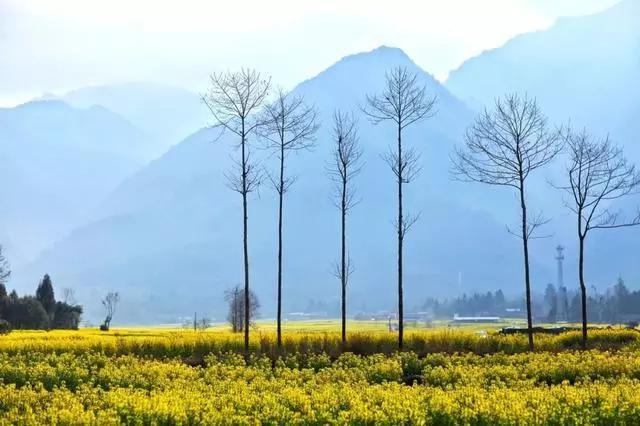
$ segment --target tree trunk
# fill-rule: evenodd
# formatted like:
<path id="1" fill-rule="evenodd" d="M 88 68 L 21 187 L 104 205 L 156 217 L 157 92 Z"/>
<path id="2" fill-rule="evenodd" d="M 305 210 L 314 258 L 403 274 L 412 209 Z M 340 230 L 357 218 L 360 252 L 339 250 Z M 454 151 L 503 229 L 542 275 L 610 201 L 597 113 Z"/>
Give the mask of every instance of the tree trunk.
<path id="1" fill-rule="evenodd" d="M 243 241 L 244 263 L 244 337 L 244 345 L 245 353 L 249 354 L 249 334 L 250 312 L 250 302 L 249 269 L 248 246 L 248 223 L 247 188 L 247 169 L 246 146 L 246 137 L 244 123 L 243 119 L 242 124 L 241 155 L 242 153 L 242 187 L 243 209 Z"/>
<path id="2" fill-rule="evenodd" d="M 403 313 L 403 241 L 404 233 L 402 193 L 403 176 L 402 175 L 402 150 L 401 127 L 402 126 L 398 125 L 398 222 L 397 226 L 398 236 L 398 315 L 398 346 L 399 350 L 403 350 L 403 336 L 404 332 Z"/>
<path id="3" fill-rule="evenodd" d="M 341 215 L 341 308 L 342 322 L 341 333 L 342 345 L 343 351 L 346 347 L 346 289 L 347 281 L 346 248 L 346 211 L 347 207 L 346 202 L 347 202 L 346 198 L 347 184 L 346 179 L 343 179 L 342 186 Z M 346 176 L 346 169 L 345 174 Z"/>
<path id="4" fill-rule="evenodd" d="M 587 341 L 587 293 L 586 284 L 584 278 L 584 254 L 585 238 L 582 234 L 579 238 L 579 276 L 581 293 L 582 325 L 582 340 L 581 345 L 583 349 L 586 349 Z"/>
<path id="5" fill-rule="evenodd" d="M 532 321 L 531 298 L 530 273 L 529 258 L 528 236 L 527 221 L 527 212 L 524 187 L 524 180 L 521 176 L 520 181 L 520 186 L 519 188 L 522 214 L 522 233 L 524 257 L 525 275 L 526 299 L 527 321 L 529 350 L 534 351 L 533 325 Z"/>
<path id="6" fill-rule="evenodd" d="M 281 349 L 282 343 L 282 332 L 281 328 L 282 318 L 282 263 L 283 241 L 282 234 L 283 236 L 283 206 L 284 184 L 284 148 L 281 143 L 280 160 L 280 172 L 279 191 L 279 206 L 278 229 L 278 266 L 277 289 L 277 347 Z"/>

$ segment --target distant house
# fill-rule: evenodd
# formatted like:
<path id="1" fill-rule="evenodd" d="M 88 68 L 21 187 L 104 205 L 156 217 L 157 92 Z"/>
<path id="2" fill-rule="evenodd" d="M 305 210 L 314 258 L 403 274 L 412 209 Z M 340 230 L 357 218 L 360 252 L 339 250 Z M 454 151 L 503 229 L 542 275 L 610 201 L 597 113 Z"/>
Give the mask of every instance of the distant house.
<path id="1" fill-rule="evenodd" d="M 459 316 L 456 314 L 454 314 L 453 323 L 494 323 L 499 322 L 502 318 L 495 316 Z"/>
<path id="2" fill-rule="evenodd" d="M 385 321 L 390 319 L 392 320 L 396 320 L 397 316 L 395 313 L 387 311 L 379 311 L 374 313 L 368 312 L 359 312 L 352 317 L 356 320 L 373 321 Z"/>
<path id="3" fill-rule="evenodd" d="M 328 317 L 327 312 L 292 312 L 287 315 L 288 319 L 292 321 L 301 320 L 305 320 L 324 319 Z"/>

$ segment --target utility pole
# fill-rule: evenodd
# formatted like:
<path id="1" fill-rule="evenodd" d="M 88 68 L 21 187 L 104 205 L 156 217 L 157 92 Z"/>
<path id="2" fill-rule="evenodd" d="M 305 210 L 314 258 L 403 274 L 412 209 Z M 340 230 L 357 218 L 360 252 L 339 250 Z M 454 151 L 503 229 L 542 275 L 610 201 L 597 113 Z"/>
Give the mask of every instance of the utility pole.
<path id="1" fill-rule="evenodd" d="M 564 248 L 561 244 L 556 247 L 557 254 L 555 258 L 557 262 L 557 300 L 557 319 L 561 321 L 567 321 L 568 319 L 567 292 L 564 286 L 564 282 L 563 263 L 565 258 L 564 253 Z"/>
<path id="2" fill-rule="evenodd" d="M 563 253 L 564 249 L 563 245 L 558 245 L 556 248 L 557 254 L 556 258 L 555 258 L 557 262 L 557 286 L 559 287 L 563 287 L 564 285 L 563 266 L 563 262 L 565 258 Z"/>

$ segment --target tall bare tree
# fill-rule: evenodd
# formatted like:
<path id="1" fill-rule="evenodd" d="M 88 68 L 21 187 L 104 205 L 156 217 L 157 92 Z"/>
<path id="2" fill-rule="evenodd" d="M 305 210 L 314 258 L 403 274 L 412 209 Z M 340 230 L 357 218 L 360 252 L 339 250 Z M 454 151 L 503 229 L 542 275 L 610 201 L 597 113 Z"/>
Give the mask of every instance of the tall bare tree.
<path id="1" fill-rule="evenodd" d="M 531 173 L 551 162 L 561 150 L 560 132 L 548 129 L 547 119 L 539 108 L 535 99 L 531 99 L 513 94 L 496 100 L 494 110 L 484 110 L 467 130 L 465 137 L 465 148 L 456 150 L 452 159 L 454 175 L 461 180 L 513 188 L 518 192 L 521 212 L 521 232 L 511 232 L 523 240 L 524 268 L 529 347 L 532 351 L 534 343 L 531 304 L 531 293 L 529 247 L 529 240 L 535 237 L 536 230 L 547 222 L 541 214 L 528 216 L 526 197 L 526 182 Z"/>
<path id="2" fill-rule="evenodd" d="M 282 274 L 283 252 L 283 205 L 285 193 L 289 191 L 295 181 L 295 177 L 286 175 L 285 161 L 290 153 L 311 149 L 315 140 L 315 135 L 319 127 L 316 110 L 306 105 L 302 97 L 279 90 L 274 102 L 265 107 L 265 124 L 261 132 L 267 143 L 267 148 L 275 152 L 278 159 L 278 172 L 276 176 L 270 176 L 272 185 L 278 194 L 278 252 L 277 291 L 277 347 L 280 348 L 282 344 Z"/>
<path id="3" fill-rule="evenodd" d="M 257 189 L 262 179 L 259 169 L 251 157 L 249 143 L 249 137 L 256 132 L 263 123 L 258 113 L 269 93 L 271 84 L 269 79 L 265 79 L 257 71 L 244 68 L 236 72 L 213 73 L 210 77 L 211 88 L 203 97 L 203 101 L 209 109 L 215 122 L 215 126 L 224 131 L 228 131 L 239 137 L 240 159 L 235 161 L 235 167 L 226 175 L 230 189 L 242 195 L 243 217 L 244 288 L 245 308 L 250 305 L 249 259 L 248 240 L 248 195 Z M 244 328 L 244 340 L 245 352 L 249 352 L 249 327 Z M 245 323 L 249 324 L 249 315 L 250 309 L 244 309 L 245 317 Z"/>
<path id="4" fill-rule="evenodd" d="M 0 284 L 7 284 L 5 283 L 9 280 L 11 273 L 11 271 L 9 263 L 5 256 L 4 257 L 3 248 L 1 244 L 0 246 Z"/>
<path id="5" fill-rule="evenodd" d="M 398 217 L 395 225 L 397 233 L 398 319 L 399 323 L 398 346 L 402 350 L 404 329 L 403 314 L 403 244 L 406 233 L 420 216 L 404 215 L 403 208 L 403 185 L 411 182 L 420 170 L 418 153 L 414 148 L 404 149 L 402 136 L 405 129 L 413 124 L 435 115 L 436 96 L 427 96 L 425 87 L 419 85 L 417 74 L 409 72 L 406 68 L 397 67 L 386 74 L 386 85 L 380 94 L 368 97 L 363 111 L 374 125 L 387 121 L 393 123 L 397 131 L 397 142 L 395 148 L 391 148 L 384 158 L 395 176 L 397 183 Z"/>
<path id="6" fill-rule="evenodd" d="M 346 218 L 352 207 L 356 204 L 355 191 L 352 180 L 361 170 L 361 160 L 362 152 L 359 144 L 357 130 L 357 122 L 353 115 L 336 111 L 334 115 L 333 138 L 334 146 L 331 160 L 328 167 L 329 176 L 335 185 L 335 204 L 340 209 L 341 217 L 341 254 L 340 263 L 336 268 L 336 277 L 341 281 L 341 332 L 342 346 L 346 348 L 346 291 L 349 277 L 352 271 L 352 266 L 347 253 L 347 245 Z"/>
<path id="7" fill-rule="evenodd" d="M 604 138 L 596 138 L 587 133 L 586 129 L 576 133 L 570 129 L 564 134 L 569 153 L 569 158 L 566 168 L 567 182 L 562 186 L 555 186 L 567 193 L 569 197 L 564 204 L 576 215 L 579 246 L 579 262 L 578 266 L 581 295 L 582 331 L 582 346 L 586 348 L 587 338 L 587 290 L 584 273 L 585 246 L 588 235 L 593 230 L 631 227 L 640 225 L 640 208 L 634 218 L 623 219 L 618 211 L 611 210 L 613 202 L 640 189 L 640 174 L 634 165 L 628 163 L 621 149 L 611 143 L 608 136 Z"/>

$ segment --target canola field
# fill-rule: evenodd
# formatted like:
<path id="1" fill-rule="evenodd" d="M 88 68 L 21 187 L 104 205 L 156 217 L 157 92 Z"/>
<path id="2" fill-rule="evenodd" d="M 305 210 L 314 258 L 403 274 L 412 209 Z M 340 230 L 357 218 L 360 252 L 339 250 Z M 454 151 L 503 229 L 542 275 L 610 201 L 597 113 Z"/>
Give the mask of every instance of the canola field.
<path id="1" fill-rule="evenodd" d="M 557 336 L 536 336 L 537 352 L 526 353 L 526 336 L 483 335 L 465 330 L 411 331 L 407 336 L 406 352 L 397 353 L 393 333 L 371 331 L 350 334 L 348 346 L 343 354 L 337 332 L 293 332 L 285 335 L 285 346 L 277 352 L 272 332 L 253 333 L 251 354 L 242 354 L 242 336 L 220 331 L 206 332 L 137 329 L 102 333 L 95 331 L 14 332 L 0 337 L 0 424 L 108 424 L 157 425 L 227 424 L 366 424 L 504 425 L 537 424 L 613 425 L 640 424 L 640 333 L 632 330 L 592 330 L 588 351 L 579 351 L 579 335 L 571 332 Z"/>

